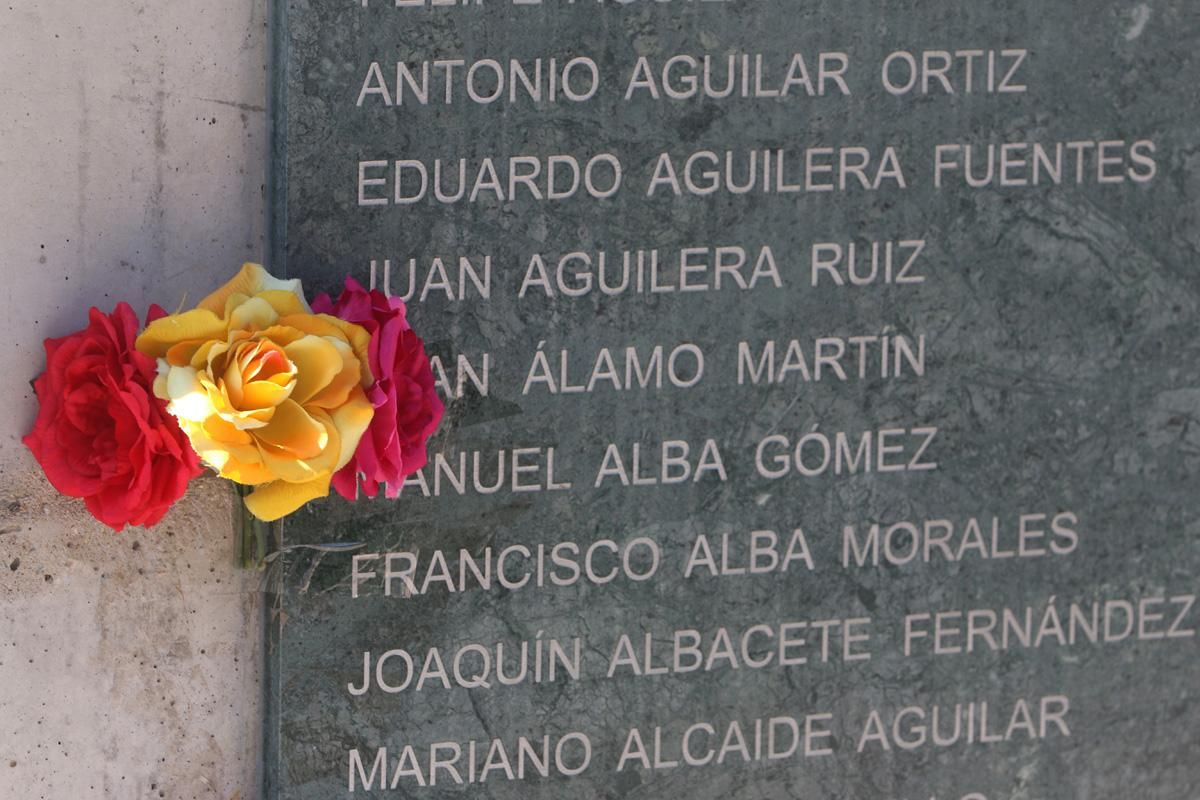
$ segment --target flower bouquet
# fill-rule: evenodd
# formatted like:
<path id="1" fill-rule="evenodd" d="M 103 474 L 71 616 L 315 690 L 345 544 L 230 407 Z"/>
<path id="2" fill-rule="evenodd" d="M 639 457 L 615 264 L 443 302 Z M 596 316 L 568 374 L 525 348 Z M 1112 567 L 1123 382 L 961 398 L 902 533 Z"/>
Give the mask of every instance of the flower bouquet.
<path id="1" fill-rule="evenodd" d="M 444 411 L 422 340 L 409 328 L 403 302 L 349 279 L 337 300 L 321 294 L 309 305 L 299 280 L 278 280 L 257 264 L 246 264 L 234 278 L 190 310 L 170 315 L 152 306 L 143 328 L 131 306 L 121 302 L 110 315 L 91 308 L 87 329 L 45 343 L 48 368 L 34 383 L 40 408 L 33 430 L 23 439 L 58 492 L 83 499 L 91 515 L 118 532 L 127 525 L 154 526 L 183 494 L 204 465 L 240 487 L 248 525 L 275 521 L 333 490 L 353 501 L 361 493 L 374 498 L 382 485 L 387 496 L 396 497 L 405 478 L 426 464 L 426 443 L 439 424 Z M 243 552 L 244 561 L 257 564 L 266 554 L 265 536 L 260 532 Z"/>

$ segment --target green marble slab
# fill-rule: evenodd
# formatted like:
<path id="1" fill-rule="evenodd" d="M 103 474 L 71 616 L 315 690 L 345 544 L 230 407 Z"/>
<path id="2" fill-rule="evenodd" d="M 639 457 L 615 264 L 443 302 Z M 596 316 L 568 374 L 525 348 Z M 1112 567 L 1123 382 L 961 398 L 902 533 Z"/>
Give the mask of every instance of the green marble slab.
<path id="1" fill-rule="evenodd" d="M 1200 585 L 1200 205 L 1200 13 L 1194 3 L 1063 0 L 986 3 L 775 0 L 397 4 L 378 0 L 279 0 L 275 7 L 272 269 L 333 292 L 347 273 L 409 295 L 409 317 L 443 370 L 447 413 L 424 472 L 395 500 L 317 501 L 285 521 L 284 546 L 363 542 L 356 554 L 289 549 L 278 562 L 270 623 L 267 797 L 306 800 L 338 797 L 560 799 L 1182 800 L 1198 795 Z"/>

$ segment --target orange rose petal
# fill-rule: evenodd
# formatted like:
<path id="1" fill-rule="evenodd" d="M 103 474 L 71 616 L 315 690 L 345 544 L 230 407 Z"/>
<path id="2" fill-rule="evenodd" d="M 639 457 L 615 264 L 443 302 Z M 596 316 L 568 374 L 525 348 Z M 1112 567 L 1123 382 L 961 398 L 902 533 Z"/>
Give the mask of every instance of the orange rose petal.
<path id="1" fill-rule="evenodd" d="M 262 340 L 248 341 L 240 342 L 233 348 L 231 360 L 243 374 L 245 376 L 251 368 L 262 346 Z M 253 379 L 253 376 L 249 376 L 248 379 Z"/>
<path id="2" fill-rule="evenodd" d="M 314 469 L 306 460 L 297 458 L 293 453 L 272 446 L 260 441 L 258 445 L 259 456 L 265 468 L 270 471 L 274 479 L 291 483 L 301 483 L 308 482 L 330 471 L 322 469 Z"/>
<path id="3" fill-rule="evenodd" d="M 229 410 L 224 398 L 224 394 L 220 387 L 213 382 L 209 375 L 204 372 L 196 372 L 196 381 L 208 402 L 216 411 Z M 179 372 L 183 373 L 185 369 L 180 369 Z"/>
<path id="4" fill-rule="evenodd" d="M 217 314 L 224 314 L 227 300 L 234 294 L 251 295 L 262 289 L 264 285 L 263 276 L 267 273 L 260 265 L 249 263 L 244 263 L 240 271 L 227 283 L 206 297 L 198 303 L 198 308 L 207 310 Z"/>
<path id="5" fill-rule="evenodd" d="M 214 375 L 220 373 L 229 355 L 230 345 L 225 341 L 209 341 L 201 344 L 196 348 L 190 360 L 190 365 L 199 370 L 207 369 Z"/>
<path id="6" fill-rule="evenodd" d="M 271 341 L 280 346 L 283 347 L 309 334 L 294 327 L 286 325 L 274 325 L 259 333 L 260 338 Z"/>
<path id="7" fill-rule="evenodd" d="M 231 405 L 225 392 L 221 386 L 212 384 L 205 375 L 200 375 L 200 382 L 206 391 L 207 399 L 213 413 L 225 416 L 231 420 L 239 414 L 238 410 Z"/>
<path id="8" fill-rule="evenodd" d="M 330 410 L 335 409 L 346 402 L 355 388 L 361 388 L 361 370 L 355 360 L 354 365 L 349 365 L 331 381 L 329 385 L 310 400 L 307 405 Z"/>
<path id="9" fill-rule="evenodd" d="M 270 422 L 275 412 L 275 407 L 237 409 L 231 405 L 228 396 L 218 388 L 208 392 L 208 399 L 212 414 L 218 415 L 239 429 L 246 430 L 261 428 Z"/>
<path id="10" fill-rule="evenodd" d="M 309 459 L 316 457 L 330 444 L 330 435 L 324 424 L 311 416 L 294 400 L 286 399 L 277 407 L 270 424 L 256 431 L 255 436 L 261 441 L 291 455 L 292 458 Z"/>
<path id="11" fill-rule="evenodd" d="M 327 320 L 342 330 L 343 334 L 349 343 L 358 359 L 365 365 L 369 363 L 369 349 L 371 338 L 370 333 L 364 328 L 356 324 L 345 321 L 333 316 L 323 315 L 318 315 L 323 319 Z M 364 383 L 369 386 L 374 380 L 370 379 Z"/>
<path id="12" fill-rule="evenodd" d="M 253 446 L 254 440 L 251 435 L 216 415 L 211 415 L 201 423 L 206 434 L 216 444 L 227 446 Z"/>
<path id="13" fill-rule="evenodd" d="M 328 340 L 337 347 L 341 354 L 342 362 L 342 370 L 330 381 L 328 385 L 309 400 L 308 405 L 329 409 L 334 409 L 346 402 L 354 388 L 361 385 L 362 373 L 361 365 L 348 344 L 340 340 Z"/>
<path id="14" fill-rule="evenodd" d="M 309 335 L 323 337 L 346 338 L 344 332 L 341 327 L 332 323 L 337 319 L 328 315 L 299 314 L 280 317 L 279 325 L 295 329 Z"/>
<path id="15" fill-rule="evenodd" d="M 264 409 L 278 406 L 290 397 L 292 393 L 292 385 L 281 386 L 271 381 L 254 381 L 245 385 L 240 406 L 246 410 Z"/>
<path id="16" fill-rule="evenodd" d="M 277 478 L 265 464 L 240 461 L 231 459 L 224 469 L 220 471 L 220 476 L 240 484 L 250 486 L 257 486 L 275 481 Z"/>
<path id="17" fill-rule="evenodd" d="M 273 380 L 281 376 L 284 383 L 289 382 L 296 375 L 297 367 L 284 350 L 271 342 L 262 342 L 258 351 L 254 358 L 247 362 L 244 368 L 247 380 Z"/>
<path id="18" fill-rule="evenodd" d="M 229 412 L 227 416 L 228 421 L 243 429 L 249 430 L 260 429 L 270 422 L 276 410 L 275 406 L 270 408 L 233 412 Z"/>
<path id="19" fill-rule="evenodd" d="M 226 338 L 226 326 L 224 320 L 208 310 L 197 309 L 161 318 L 149 324 L 136 341 L 136 348 L 144 354 L 153 358 L 163 357 L 173 346 L 182 342 L 194 342 L 199 344 L 212 339 L 222 340 Z"/>
<path id="20" fill-rule="evenodd" d="M 268 303 L 274 310 L 279 317 L 301 314 L 307 315 L 311 313 L 305 301 L 293 291 L 278 289 L 269 289 L 257 293 L 255 297 Z"/>
<path id="21" fill-rule="evenodd" d="M 327 436 L 327 442 L 321 453 L 307 460 L 308 465 L 315 470 L 332 474 L 336 470 L 342 447 L 341 433 L 330 414 L 323 409 L 310 406 L 305 408 L 306 412 L 325 427 Z"/>
<path id="22" fill-rule="evenodd" d="M 186 366 L 192 363 L 195 352 L 204 344 L 194 341 L 186 341 L 175 344 L 168 348 L 164 356 L 165 360 L 172 366 Z"/>
<path id="23" fill-rule="evenodd" d="M 232 330 L 240 330 L 257 332 L 274 325 L 280 316 L 271 304 L 263 298 L 255 296 L 247 298 L 228 311 L 228 328 Z"/>
<path id="24" fill-rule="evenodd" d="M 246 446 L 221 443 L 210 438 L 203 425 L 185 422 L 182 426 L 193 447 L 205 463 L 217 471 L 220 476 L 247 485 L 255 485 L 276 479 L 263 464 L 257 447 L 253 445 Z"/>
<path id="25" fill-rule="evenodd" d="M 276 481 L 261 486 L 245 499 L 246 506 L 255 517 L 268 522 L 279 519 L 295 511 L 309 501 L 328 496 L 331 476 L 326 474 L 311 481 L 303 483 L 290 483 L 283 481 Z"/>
<path id="26" fill-rule="evenodd" d="M 289 316 L 281 318 L 280 324 L 290 326 L 315 335 L 344 339 L 349 343 L 360 362 L 366 366 L 369 356 L 370 334 L 362 327 L 325 314 Z M 369 386 L 374 382 L 369 373 L 369 369 L 364 369 L 364 385 Z"/>
<path id="27" fill-rule="evenodd" d="M 251 296 L 268 291 L 279 290 L 291 293 L 299 298 L 303 297 L 301 283 L 298 279 L 286 280 L 277 279 L 271 275 L 260 265 L 252 263 L 245 263 L 237 275 L 223 286 L 205 298 L 198 304 L 199 308 L 208 310 L 218 314 L 223 314 L 230 298 L 237 294 Z M 300 306 L 305 312 L 309 310 L 305 302 Z"/>
<path id="28" fill-rule="evenodd" d="M 352 458 L 362 436 L 367 429 L 374 415 L 374 409 L 361 386 L 356 388 L 344 405 L 332 411 L 331 417 L 340 439 L 340 447 L 339 458 L 332 471 L 336 472 L 346 465 Z"/>
<path id="29" fill-rule="evenodd" d="M 279 479 L 294 483 L 306 482 L 324 474 L 331 475 L 335 468 L 340 452 L 340 440 L 339 433 L 331 417 L 321 409 L 311 409 L 311 417 L 324 427 L 326 436 L 322 449 L 313 456 L 299 459 L 291 449 L 276 446 L 262 439 L 258 441 L 260 455 L 264 464 L 273 471 Z"/>
<path id="30" fill-rule="evenodd" d="M 311 335 L 300 339 L 286 346 L 283 350 L 296 368 L 296 387 L 293 392 L 293 399 L 302 404 L 307 404 L 312 397 L 327 386 L 336 377 L 343 367 L 343 357 L 335 345 L 321 336 Z"/>
<path id="31" fill-rule="evenodd" d="M 244 384 L 241 370 L 236 359 L 229 359 L 222 376 L 222 386 L 224 393 L 229 399 L 234 408 L 247 408 L 244 398 Z M 260 405 L 253 405 L 249 407 L 263 407 Z"/>

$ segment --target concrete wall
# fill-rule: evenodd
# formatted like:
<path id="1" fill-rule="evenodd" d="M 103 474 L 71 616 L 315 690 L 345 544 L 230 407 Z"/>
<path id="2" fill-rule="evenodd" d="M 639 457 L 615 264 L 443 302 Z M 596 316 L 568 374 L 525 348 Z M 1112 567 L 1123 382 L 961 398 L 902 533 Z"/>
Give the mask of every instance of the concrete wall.
<path id="1" fill-rule="evenodd" d="M 20 442 L 36 414 L 29 382 L 43 368 L 42 339 L 82 328 L 89 304 L 108 310 L 121 298 L 142 310 L 152 301 L 171 309 L 204 295 L 245 260 L 262 259 L 265 140 L 266 0 L 211 0 L 205 3 L 143 2 L 136 0 L 9 0 L 0 6 L 0 296 L 4 346 L 0 350 L 0 640 L 0 798 L 254 798 L 259 767 L 261 654 L 258 581 L 234 568 L 233 507 L 227 485 L 204 478 L 159 527 L 115 535 L 91 520 L 78 502 L 56 496 Z"/>

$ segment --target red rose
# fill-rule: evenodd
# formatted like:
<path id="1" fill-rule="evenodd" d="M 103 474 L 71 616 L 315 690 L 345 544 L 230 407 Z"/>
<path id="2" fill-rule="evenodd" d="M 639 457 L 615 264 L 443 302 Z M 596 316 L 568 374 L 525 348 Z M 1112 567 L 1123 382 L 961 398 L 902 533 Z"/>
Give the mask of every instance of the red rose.
<path id="1" fill-rule="evenodd" d="M 175 420 L 166 411 L 166 403 L 153 396 L 156 362 L 136 351 L 134 345 L 140 326 L 136 315 L 128 304 L 120 303 L 110 316 L 92 307 L 87 328 L 62 338 L 46 340 L 47 369 L 34 383 L 40 406 L 34 428 L 23 440 L 38 460 L 51 483 L 63 494 L 84 499 L 88 510 L 100 521 L 119 532 L 126 524 L 148 526 L 158 523 L 173 503 L 183 495 L 190 480 L 201 473 L 200 462 Z M 151 308 L 151 316 L 162 316 L 162 309 Z"/>
<path id="2" fill-rule="evenodd" d="M 438 426 L 444 413 L 444 405 L 436 393 L 431 366 L 422 341 L 407 325 L 404 302 L 376 290 L 367 291 L 349 276 L 336 304 L 324 293 L 311 304 L 314 312 L 329 314 L 363 327 L 370 333 L 369 366 L 376 382 L 366 391 L 375 409 L 375 414 L 352 459 L 332 480 L 333 487 L 347 499 L 357 499 L 359 476 L 363 476 L 362 490 L 367 496 L 376 497 L 379 484 L 384 484 L 387 497 L 397 498 L 405 478 L 423 467 L 427 463 L 426 443 Z"/>

